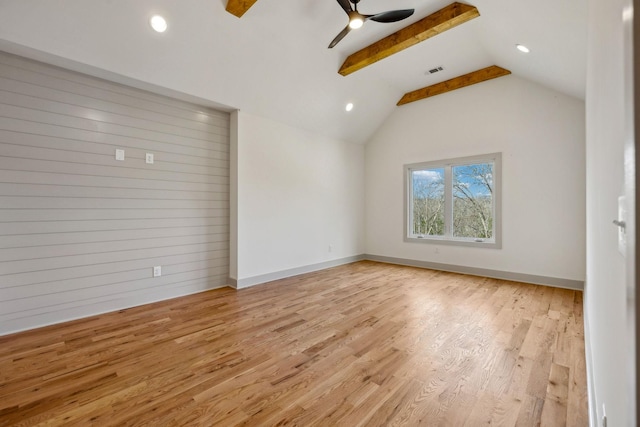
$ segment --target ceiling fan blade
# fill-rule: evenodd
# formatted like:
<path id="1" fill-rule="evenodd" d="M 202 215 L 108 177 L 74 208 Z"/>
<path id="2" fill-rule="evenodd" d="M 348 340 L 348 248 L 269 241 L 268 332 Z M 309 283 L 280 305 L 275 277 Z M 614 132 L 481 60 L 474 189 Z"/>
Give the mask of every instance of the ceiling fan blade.
<path id="1" fill-rule="evenodd" d="M 349 0 L 337 0 L 337 1 L 346 13 L 349 14 L 352 10 L 351 5 Z"/>
<path id="2" fill-rule="evenodd" d="M 403 10 L 397 10 L 385 12 L 373 15 L 367 15 L 365 19 L 370 19 L 377 22 L 388 23 L 396 22 L 405 19 L 409 17 L 414 13 L 414 9 L 407 9 Z"/>
<path id="3" fill-rule="evenodd" d="M 339 42 L 349 33 L 351 29 L 349 25 L 347 25 L 333 40 L 328 47 L 329 48 L 333 48 Z"/>

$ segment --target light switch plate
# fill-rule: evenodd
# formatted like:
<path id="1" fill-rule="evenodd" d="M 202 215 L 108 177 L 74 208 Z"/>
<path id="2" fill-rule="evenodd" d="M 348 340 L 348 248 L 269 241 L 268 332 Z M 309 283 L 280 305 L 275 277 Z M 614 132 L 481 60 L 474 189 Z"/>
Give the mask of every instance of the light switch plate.
<path id="1" fill-rule="evenodd" d="M 125 159 L 125 151 L 122 149 L 116 149 L 115 152 L 115 159 L 119 161 L 124 161 Z"/>
<path id="2" fill-rule="evenodd" d="M 152 153 L 146 153 L 146 157 L 145 159 L 147 164 L 153 164 L 154 162 L 154 154 Z"/>

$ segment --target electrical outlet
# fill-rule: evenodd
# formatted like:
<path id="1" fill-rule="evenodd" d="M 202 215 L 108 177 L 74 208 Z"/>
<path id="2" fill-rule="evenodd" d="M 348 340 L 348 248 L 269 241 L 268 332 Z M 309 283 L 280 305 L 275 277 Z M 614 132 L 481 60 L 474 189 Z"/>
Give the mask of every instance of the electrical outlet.
<path id="1" fill-rule="evenodd" d="M 434 252 L 435 254 L 439 254 L 440 252 L 439 248 L 437 247 L 435 247 Z"/>
<path id="2" fill-rule="evenodd" d="M 146 155 L 145 160 L 147 164 L 153 164 L 154 162 L 154 154 L 152 153 L 146 153 Z"/>
<path id="3" fill-rule="evenodd" d="M 125 159 L 125 150 L 121 149 L 116 149 L 115 152 L 115 159 L 119 161 L 124 161 Z"/>
<path id="4" fill-rule="evenodd" d="M 154 266 L 153 269 L 153 277 L 160 277 L 162 273 L 161 272 L 161 266 Z"/>
<path id="5" fill-rule="evenodd" d="M 333 245 L 330 244 L 328 247 L 328 252 L 332 252 L 333 250 Z"/>

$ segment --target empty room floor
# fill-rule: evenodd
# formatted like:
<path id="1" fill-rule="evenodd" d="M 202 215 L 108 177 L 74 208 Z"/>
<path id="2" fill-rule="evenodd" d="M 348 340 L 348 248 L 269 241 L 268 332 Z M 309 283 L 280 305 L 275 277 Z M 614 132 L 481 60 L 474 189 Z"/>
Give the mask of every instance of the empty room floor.
<path id="1" fill-rule="evenodd" d="M 271 426 L 280 425 L 315 426 L 464 426 L 495 425 L 514 426 L 587 426 L 588 421 L 582 305 L 582 292 L 437 271 L 364 261 L 240 290 L 224 288 L 16 334 L 0 337 L 0 426 L 27 425 Z"/>

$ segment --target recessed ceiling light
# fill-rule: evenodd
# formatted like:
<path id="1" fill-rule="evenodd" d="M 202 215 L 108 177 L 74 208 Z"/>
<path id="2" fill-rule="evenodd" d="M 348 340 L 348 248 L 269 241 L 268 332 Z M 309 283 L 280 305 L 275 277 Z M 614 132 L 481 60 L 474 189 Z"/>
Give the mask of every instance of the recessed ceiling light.
<path id="1" fill-rule="evenodd" d="M 157 32 L 161 33 L 167 30 L 167 23 L 164 17 L 163 17 L 159 15 L 155 15 L 151 17 L 150 22 L 151 27 Z"/>
<path id="2" fill-rule="evenodd" d="M 525 46 L 521 44 L 516 44 L 516 48 L 520 51 L 524 53 L 529 53 L 530 51 L 530 49 Z"/>
<path id="3" fill-rule="evenodd" d="M 354 106 L 353 103 L 348 103 L 345 108 L 346 111 L 348 112 L 352 110 Z"/>

